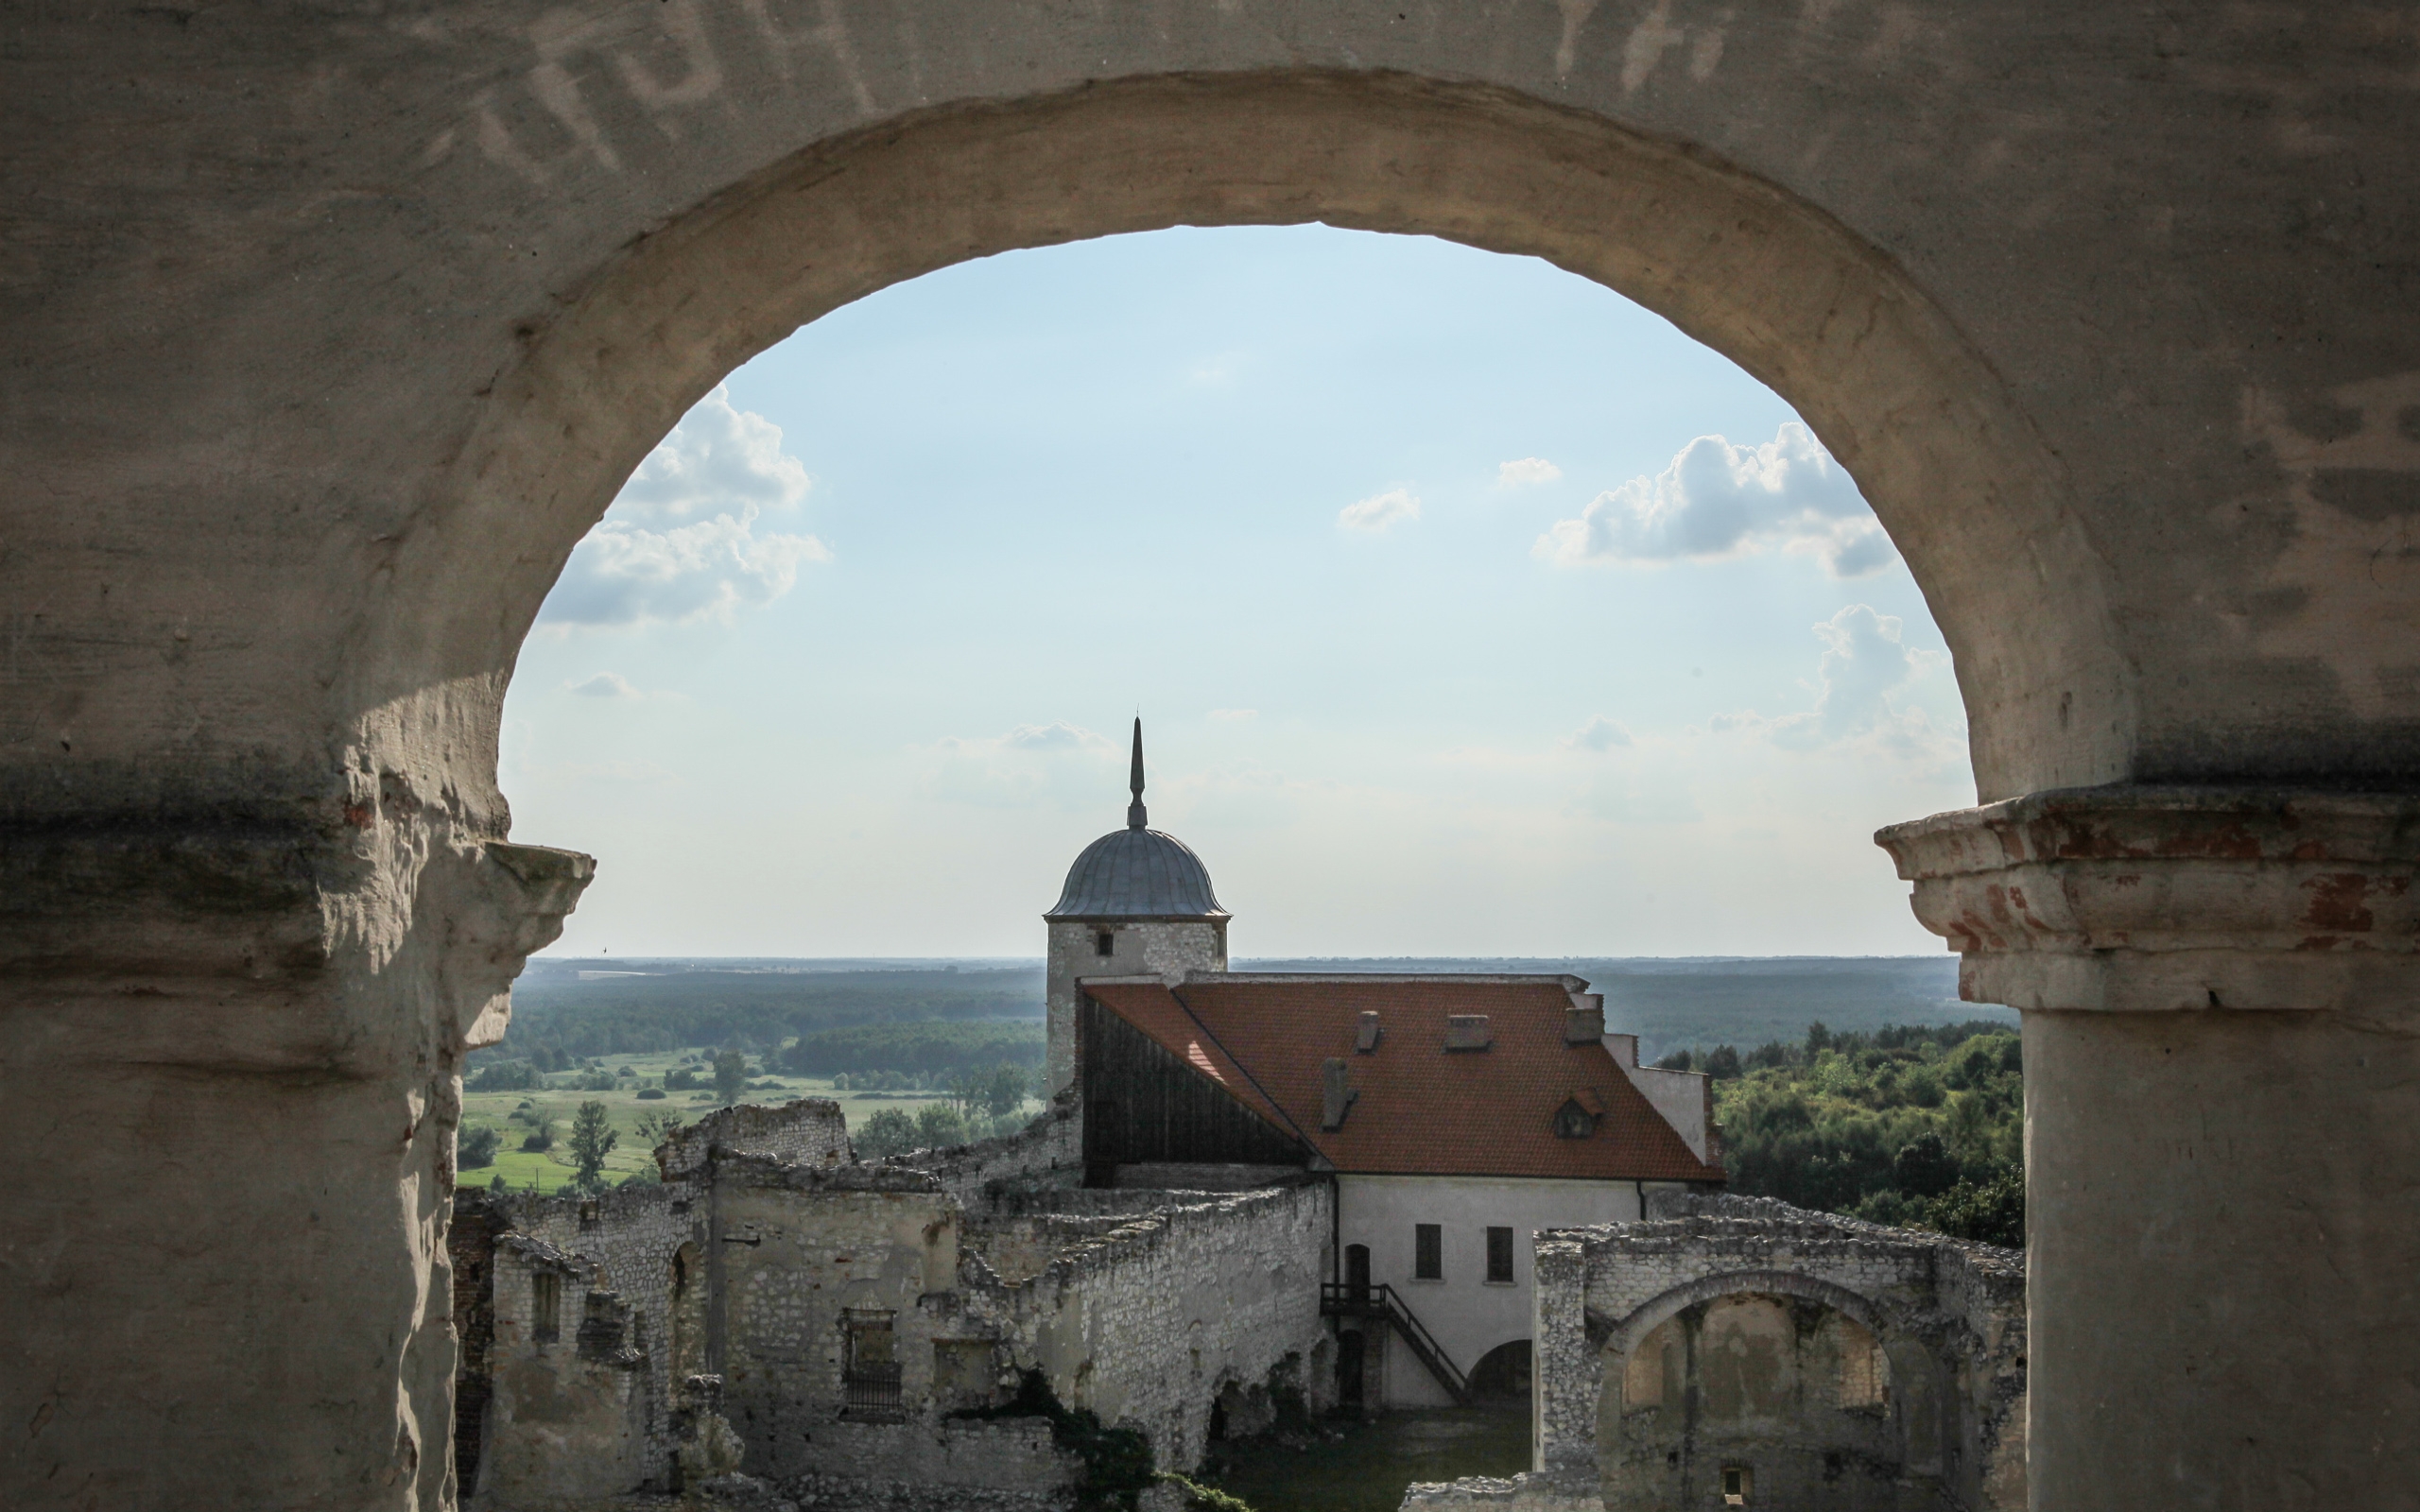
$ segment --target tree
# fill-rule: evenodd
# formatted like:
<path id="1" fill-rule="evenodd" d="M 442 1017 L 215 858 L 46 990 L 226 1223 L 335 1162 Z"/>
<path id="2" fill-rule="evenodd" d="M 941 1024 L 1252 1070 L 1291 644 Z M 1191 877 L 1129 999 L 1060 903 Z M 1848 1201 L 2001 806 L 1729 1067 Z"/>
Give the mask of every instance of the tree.
<path id="1" fill-rule="evenodd" d="M 995 1066 L 984 1084 L 984 1109 L 995 1119 L 1014 1113 L 1022 1107 L 1029 1090 L 1027 1069 L 1015 1063 L 1004 1061 Z"/>
<path id="2" fill-rule="evenodd" d="M 877 1111 L 869 1118 L 854 1143 L 860 1159 L 878 1159 L 906 1152 L 917 1146 L 917 1124 L 903 1109 L 886 1108 Z"/>
<path id="3" fill-rule="evenodd" d="M 748 1073 L 746 1056 L 735 1049 L 721 1052 L 713 1060 L 713 1072 L 717 1092 L 725 1105 L 735 1103 L 745 1087 Z"/>
<path id="4" fill-rule="evenodd" d="M 532 1130 L 522 1142 L 522 1150 L 529 1152 L 543 1152 L 552 1149 L 555 1121 L 550 1111 L 544 1109 L 532 1109 L 527 1117 Z"/>
<path id="5" fill-rule="evenodd" d="M 609 1111 L 603 1103 L 592 1100 L 579 1105 L 573 1123 L 569 1144 L 576 1165 L 576 1181 L 583 1190 L 595 1191 L 602 1187 L 602 1163 L 617 1143 L 617 1133 L 611 1127 Z"/>
<path id="6" fill-rule="evenodd" d="M 1708 1075 L 1717 1080 L 1737 1080 L 1743 1074 L 1740 1055 L 1735 1047 L 1726 1044 L 1718 1046 L 1706 1057 L 1703 1069 Z"/>
<path id="7" fill-rule="evenodd" d="M 464 1169 L 474 1169 L 492 1165 L 502 1137 L 493 1126 L 475 1125 L 462 1130 L 458 1141 L 458 1166 Z"/>
<path id="8" fill-rule="evenodd" d="M 2018 1248 L 2025 1245 L 2025 1183 L 2022 1170 L 2010 1170 L 1989 1184 L 1978 1185 L 1962 1179 L 1927 1206 L 1925 1225 L 1948 1236 Z"/>
<path id="9" fill-rule="evenodd" d="M 636 1125 L 639 1136 L 648 1141 L 651 1148 L 670 1140 L 685 1126 L 683 1118 L 676 1111 L 666 1109 L 644 1112 L 639 1116 Z"/>
<path id="10" fill-rule="evenodd" d="M 968 1131 L 965 1118 L 957 1106 L 946 1101 L 927 1103 L 919 1111 L 914 1122 L 919 1143 L 925 1147 L 939 1149 L 967 1143 Z"/>
<path id="11" fill-rule="evenodd" d="M 1900 1148 L 1893 1161 L 1893 1183 L 1897 1190 L 1911 1196 L 1929 1198 L 1941 1195 L 1958 1183 L 1960 1177 L 1960 1162 L 1950 1154 L 1939 1133 L 1928 1129 Z"/>

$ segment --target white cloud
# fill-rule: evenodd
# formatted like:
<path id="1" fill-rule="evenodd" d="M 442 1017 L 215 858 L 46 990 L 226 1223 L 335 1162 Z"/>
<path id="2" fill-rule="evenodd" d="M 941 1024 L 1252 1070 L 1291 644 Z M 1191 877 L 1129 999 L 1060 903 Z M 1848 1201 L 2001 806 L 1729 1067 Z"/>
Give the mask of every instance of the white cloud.
<path id="1" fill-rule="evenodd" d="M 830 551 L 811 535 L 755 534 L 753 507 L 735 518 L 728 514 L 659 532 L 608 518 L 579 542 L 546 602 L 541 618 L 559 624 L 594 627 L 728 616 L 737 606 L 768 604 L 790 591 L 802 563 L 830 560 Z"/>
<path id="2" fill-rule="evenodd" d="M 1592 717 L 1577 730 L 1564 738 L 1562 743 L 1568 747 L 1599 752 L 1618 747 L 1633 746 L 1633 736 L 1623 725 L 1600 715 Z"/>
<path id="3" fill-rule="evenodd" d="M 1535 456 L 1500 463 L 1496 486 L 1498 490 L 1555 482 L 1564 475 L 1560 468 L 1547 459 Z"/>
<path id="4" fill-rule="evenodd" d="M 812 485 L 801 462 L 782 451 L 782 431 L 759 415 L 735 410 L 719 387 L 691 410 L 631 476 L 604 519 L 579 544 L 542 610 L 541 621 L 562 626 L 598 627 L 729 616 L 738 606 L 767 604 L 791 591 L 801 563 L 830 560 L 832 553 L 812 535 L 757 531 L 762 511 L 796 506 Z"/>
<path id="5" fill-rule="evenodd" d="M 1860 604 L 1848 606 L 1811 628 L 1826 647 L 1821 660 L 1813 710 L 1771 718 L 1750 712 L 1714 716 L 1710 730 L 1760 732 L 1786 748 L 1805 750 L 1864 737 L 1902 756 L 1954 759 L 1959 754 L 1954 741 L 1934 728 L 1923 711 L 1893 700 L 1914 680 L 1948 662 L 1947 653 L 1909 648 L 1902 641 L 1903 621 Z"/>
<path id="6" fill-rule="evenodd" d="M 1258 712 L 1256 709 L 1217 709 L 1210 711 L 1208 717 L 1215 722 L 1242 722 L 1256 719 Z"/>
<path id="7" fill-rule="evenodd" d="M 1070 750 L 1105 747 L 1113 744 L 1098 733 L 1057 720 L 1046 726 L 1017 726 L 998 741 L 1002 747 L 1013 749 L 1034 751 Z"/>
<path id="8" fill-rule="evenodd" d="M 927 779 L 932 793 L 944 799 L 990 808 L 1047 807 L 1121 815 L 1128 799 L 1122 765 L 1126 752 L 1121 743 L 1063 720 L 1040 725 L 1020 725 L 996 737 L 945 737 L 933 746 Z"/>
<path id="9" fill-rule="evenodd" d="M 638 690 L 618 673 L 601 672 L 580 682 L 564 684 L 569 691 L 577 695 L 596 697 L 639 697 Z"/>
<path id="10" fill-rule="evenodd" d="M 642 463 L 616 497 L 614 512 L 625 519 L 658 524 L 676 522 L 708 513 L 730 514 L 752 509 L 791 507 L 804 498 L 813 484 L 800 460 L 783 451 L 783 431 L 761 415 L 735 410 L 724 387 L 719 386 L 697 404 Z"/>
<path id="11" fill-rule="evenodd" d="M 1558 521 L 1537 543 L 1538 554 L 1565 564 L 1598 561 L 1655 562 L 1685 558 L 1703 560 L 1749 554 L 1770 546 L 1820 556 L 1834 576 L 1856 576 L 1889 565 L 1896 554 L 1851 479 L 1805 426 L 1791 421 L 1781 426 L 1772 443 L 1737 447 L 1720 436 L 1701 436 L 1685 446 L 1661 474 L 1634 478 L 1593 499 L 1580 518 Z"/>
<path id="12" fill-rule="evenodd" d="M 1405 489 L 1399 487 L 1346 507 L 1339 513 L 1339 527 L 1368 532 L 1382 532 L 1403 521 L 1419 519 L 1421 511 L 1420 501 Z"/>

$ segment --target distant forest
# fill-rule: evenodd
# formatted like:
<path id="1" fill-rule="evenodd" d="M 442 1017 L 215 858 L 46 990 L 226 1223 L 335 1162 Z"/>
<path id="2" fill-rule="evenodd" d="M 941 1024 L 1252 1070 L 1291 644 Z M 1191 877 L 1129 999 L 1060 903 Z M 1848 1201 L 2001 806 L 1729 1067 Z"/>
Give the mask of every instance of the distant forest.
<path id="1" fill-rule="evenodd" d="M 791 1040 L 852 1026 L 1030 1021 L 1038 1036 L 1043 1005 L 1043 972 L 1039 964 L 980 967 L 938 964 L 823 970 L 811 963 L 536 961 L 513 988 L 513 1018 L 505 1040 L 473 1057 L 475 1064 L 496 1059 L 529 1059 L 544 1070 L 599 1056 L 700 1049 L 736 1049 L 761 1056 L 777 1052 Z M 831 1069 L 944 1069 L 992 1065 L 1005 1054 L 970 1051 L 971 1059 L 931 1065 L 915 1058 L 881 1066 L 836 1065 Z"/>
<path id="2" fill-rule="evenodd" d="M 1733 1192 L 2007 1244 L 2022 1244 L 2022 1066 L 2014 1011 L 1958 1002 L 1955 959 L 1940 958 L 1574 959 L 1309 959 L 1239 961 L 1238 970 L 1383 972 L 1571 972 L 1605 994 L 1608 1028 L 1639 1035 L 1643 1058 L 1713 1074 Z M 474 1067 L 522 1059 L 539 1072 L 560 1072 L 607 1055 L 738 1050 L 791 1075 L 897 1074 L 917 1083 L 1042 1062 L 1044 974 L 1039 962 L 539 961 L 515 984 L 513 1020 L 506 1040 L 473 1057 Z"/>

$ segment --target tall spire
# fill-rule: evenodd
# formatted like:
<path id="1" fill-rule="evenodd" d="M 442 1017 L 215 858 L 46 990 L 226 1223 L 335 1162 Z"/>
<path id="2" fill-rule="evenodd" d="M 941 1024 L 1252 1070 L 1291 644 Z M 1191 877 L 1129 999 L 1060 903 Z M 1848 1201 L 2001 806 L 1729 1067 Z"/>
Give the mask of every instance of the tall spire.
<path id="1" fill-rule="evenodd" d="M 1145 783 L 1141 723 L 1138 715 L 1133 722 L 1132 749 L 1130 786 L 1132 797 L 1128 815 L 1129 829 L 1139 830 L 1147 828 L 1147 812 L 1142 797 Z"/>

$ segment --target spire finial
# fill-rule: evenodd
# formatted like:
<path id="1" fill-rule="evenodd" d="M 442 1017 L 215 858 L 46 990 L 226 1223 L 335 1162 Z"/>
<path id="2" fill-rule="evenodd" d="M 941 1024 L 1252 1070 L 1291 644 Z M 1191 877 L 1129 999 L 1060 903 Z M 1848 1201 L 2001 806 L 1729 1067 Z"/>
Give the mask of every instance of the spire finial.
<path id="1" fill-rule="evenodd" d="M 1141 723 L 1138 715 L 1133 722 L 1132 749 L 1130 786 L 1132 797 L 1128 815 L 1129 829 L 1140 830 L 1147 827 L 1147 813 L 1142 796 L 1145 783 Z"/>

